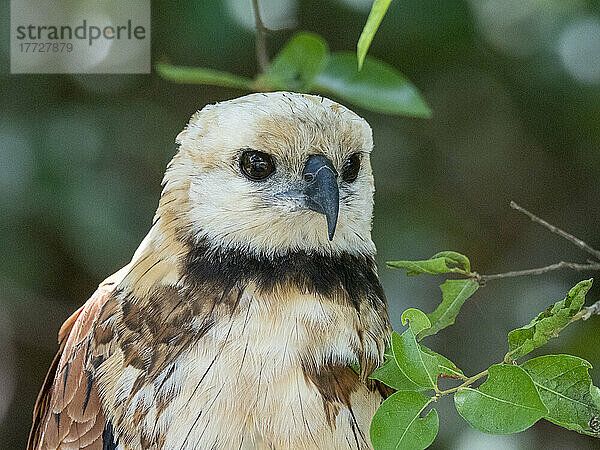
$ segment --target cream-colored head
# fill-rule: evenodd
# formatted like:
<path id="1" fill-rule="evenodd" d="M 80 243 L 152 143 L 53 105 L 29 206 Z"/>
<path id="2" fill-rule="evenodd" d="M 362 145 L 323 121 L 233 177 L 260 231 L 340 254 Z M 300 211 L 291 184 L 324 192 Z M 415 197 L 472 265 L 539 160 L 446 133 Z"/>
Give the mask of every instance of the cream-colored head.
<path id="1" fill-rule="evenodd" d="M 340 252 L 373 254 L 375 250 L 370 235 L 374 186 L 369 158 L 372 147 L 371 129 L 365 120 L 343 106 L 323 97 L 283 92 L 253 94 L 229 101 L 207 106 L 193 116 L 185 130 L 176 138 L 181 148 L 170 164 L 165 176 L 163 193 L 157 215 L 166 227 L 171 221 L 190 238 L 204 241 L 212 245 L 266 255 L 272 255 L 301 250 L 329 254 Z M 252 179 L 242 167 L 246 161 L 246 169 L 256 167 L 249 163 L 256 151 L 269 155 L 275 170 L 263 179 Z M 356 168 L 357 156 L 360 167 L 355 179 L 347 173 Z M 333 204 L 338 205 L 335 195 L 339 195 L 339 211 L 336 224 Z M 259 158 L 258 169 L 274 169 Z M 309 187 L 318 178 L 320 184 Z M 328 190 L 324 199 L 322 189 Z"/>

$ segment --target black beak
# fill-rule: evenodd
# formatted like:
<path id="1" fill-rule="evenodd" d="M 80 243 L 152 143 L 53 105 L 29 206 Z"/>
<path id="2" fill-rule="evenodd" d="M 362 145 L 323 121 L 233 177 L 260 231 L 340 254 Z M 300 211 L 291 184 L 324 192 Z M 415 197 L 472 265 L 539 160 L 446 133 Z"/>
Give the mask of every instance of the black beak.
<path id="1" fill-rule="evenodd" d="M 327 222 L 329 239 L 333 240 L 337 222 L 339 209 L 339 191 L 337 179 L 338 174 L 330 160 L 324 156 L 320 155 L 313 155 L 308 157 L 303 173 L 303 178 L 305 185 L 303 191 L 307 208 L 318 213 L 325 215 Z"/>

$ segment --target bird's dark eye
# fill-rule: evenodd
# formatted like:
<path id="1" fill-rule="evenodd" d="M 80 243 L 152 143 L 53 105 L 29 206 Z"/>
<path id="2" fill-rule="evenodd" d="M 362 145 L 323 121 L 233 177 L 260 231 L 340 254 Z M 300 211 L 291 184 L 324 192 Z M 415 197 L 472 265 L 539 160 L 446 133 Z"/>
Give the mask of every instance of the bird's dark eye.
<path id="1" fill-rule="evenodd" d="M 245 150 L 240 157 L 240 167 L 243 174 L 250 179 L 255 180 L 264 180 L 275 171 L 275 165 L 273 159 L 269 154 L 255 150 Z"/>
<path id="2" fill-rule="evenodd" d="M 360 153 L 353 153 L 344 163 L 342 169 L 342 177 L 343 181 L 347 182 L 351 182 L 355 181 L 358 175 L 360 168 L 361 158 Z"/>

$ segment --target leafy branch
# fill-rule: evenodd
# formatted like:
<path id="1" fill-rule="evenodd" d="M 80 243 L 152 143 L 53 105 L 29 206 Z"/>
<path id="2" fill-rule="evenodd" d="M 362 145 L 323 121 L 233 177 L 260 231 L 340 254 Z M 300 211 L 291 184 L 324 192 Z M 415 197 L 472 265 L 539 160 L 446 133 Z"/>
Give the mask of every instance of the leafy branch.
<path id="1" fill-rule="evenodd" d="M 590 261 L 586 264 L 568 263 L 563 262 L 540 268 L 489 275 L 481 275 L 471 269 L 470 259 L 458 252 L 443 251 L 426 260 L 388 262 L 389 267 L 405 269 L 408 276 L 423 274 L 452 274 L 464 277 L 459 279 L 448 279 L 441 285 L 442 301 L 433 312 L 426 314 L 412 307 L 402 314 L 402 323 L 409 326 L 402 334 L 393 333 L 384 364 L 372 373 L 370 377 L 394 388 L 397 392 L 384 401 L 373 418 L 371 426 L 371 440 L 376 450 L 392 448 L 423 449 L 430 446 L 438 432 L 439 418 L 434 406 L 422 417 L 425 410 L 443 397 L 452 395 L 457 412 L 475 428 L 486 433 L 503 434 L 524 431 L 542 418 L 562 427 L 595 437 L 600 437 L 600 389 L 593 385 L 589 372 L 592 364 L 580 358 L 565 354 L 541 356 L 519 363 L 520 359 L 559 335 L 562 330 L 574 322 L 600 314 L 600 301 L 584 308 L 585 297 L 592 285 L 592 279 L 582 281 L 573 287 L 562 300 L 556 302 L 525 325 L 508 333 L 508 350 L 502 363 L 493 365 L 478 374 L 468 377 L 448 359 L 420 343 L 421 340 L 453 324 L 464 303 L 488 281 L 516 276 L 537 275 L 562 268 L 581 270 L 600 270 L 600 262 Z M 523 213 L 536 222 L 596 257 L 598 252 L 583 241 L 536 216 L 511 201 L 511 207 Z M 458 385 L 442 391 L 437 385 L 440 378 L 457 379 Z"/>
<path id="2" fill-rule="evenodd" d="M 258 0 L 253 0 L 253 5 L 256 28 L 256 51 L 259 73 L 253 78 L 242 77 L 234 74 L 209 68 L 183 67 L 160 61 L 156 66 L 157 73 L 164 78 L 176 83 L 186 83 L 218 86 L 256 92 L 283 90 L 330 95 L 368 110 L 388 114 L 425 118 L 430 117 L 431 113 L 417 88 L 397 70 L 384 62 L 369 56 L 363 56 L 361 63 L 362 70 L 358 71 L 357 56 L 352 52 L 330 52 L 327 44 L 321 36 L 310 32 L 297 32 L 274 57 L 270 62 L 267 52 L 267 38 L 269 30 L 264 26 L 260 14 Z"/>
<path id="3" fill-rule="evenodd" d="M 461 274 L 476 281 L 480 286 L 484 286 L 488 281 L 506 278 L 535 275 L 541 275 L 553 271 L 564 269 L 569 269 L 579 271 L 600 271 L 600 251 L 593 248 L 582 240 L 551 224 L 520 206 L 511 200 L 510 207 L 528 216 L 533 221 L 540 224 L 550 231 L 562 237 L 595 257 L 598 261 L 590 260 L 586 263 L 560 262 L 543 267 L 486 275 L 470 270 L 470 265 L 465 265 L 467 258 L 456 252 L 441 252 L 424 261 L 395 261 L 386 263 L 391 267 L 407 269 L 407 275 L 415 275 L 421 273 L 442 273 L 451 272 Z"/>

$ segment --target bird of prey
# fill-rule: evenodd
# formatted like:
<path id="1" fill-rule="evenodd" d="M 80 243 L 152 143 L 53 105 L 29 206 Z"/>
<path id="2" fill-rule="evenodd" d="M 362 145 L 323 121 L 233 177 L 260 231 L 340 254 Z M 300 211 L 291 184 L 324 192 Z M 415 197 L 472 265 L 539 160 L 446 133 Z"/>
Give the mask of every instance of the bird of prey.
<path id="1" fill-rule="evenodd" d="M 167 167 L 159 203 L 152 225 L 129 264 L 102 283 L 90 299 L 64 323 L 59 333 L 60 349 L 51 366 L 36 403 L 28 449 L 368 449 L 370 420 L 388 392 L 367 377 L 381 362 L 391 332 L 385 297 L 377 275 L 371 231 L 374 186 L 370 161 L 373 134 L 366 121 L 342 105 L 322 97 L 285 92 L 254 94 L 208 106 L 193 115 L 186 128 L 177 136 L 178 151 Z"/>

